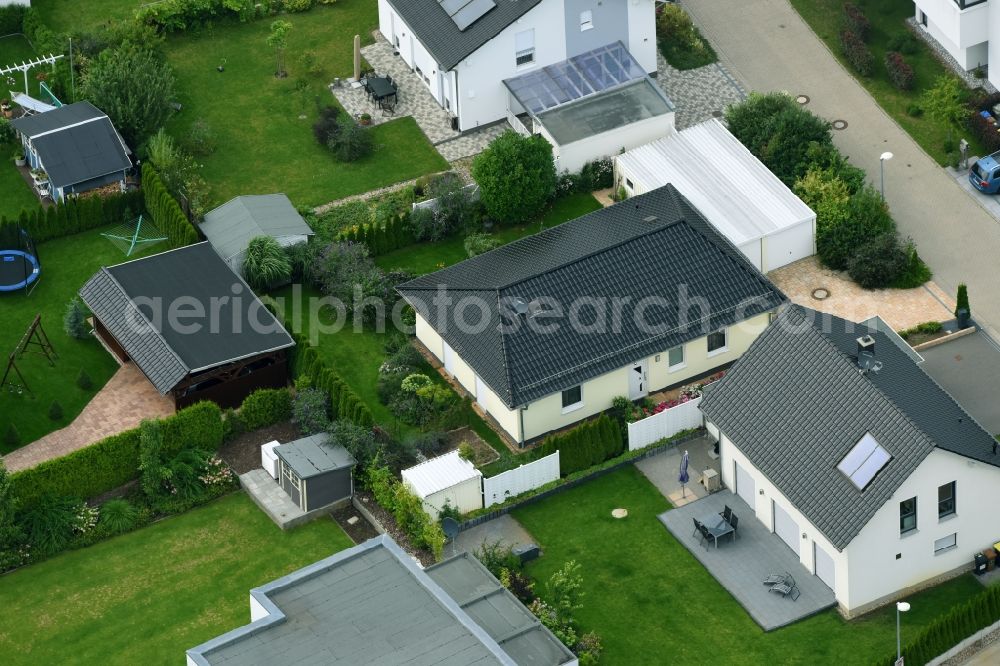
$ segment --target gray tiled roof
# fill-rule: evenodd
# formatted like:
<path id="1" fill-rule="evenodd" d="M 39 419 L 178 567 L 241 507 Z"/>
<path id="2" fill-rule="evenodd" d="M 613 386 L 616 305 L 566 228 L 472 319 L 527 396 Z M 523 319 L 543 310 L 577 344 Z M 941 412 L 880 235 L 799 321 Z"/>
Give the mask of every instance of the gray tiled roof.
<path id="1" fill-rule="evenodd" d="M 885 333 L 790 304 L 719 383 L 708 389 L 701 405 L 703 412 L 836 548 L 843 550 L 936 446 L 991 464 L 1000 465 L 1000 458 L 992 453 L 992 438 Z M 862 492 L 836 467 L 865 433 L 870 433 L 892 457 Z M 856 362 L 858 336 L 871 335 L 876 339 L 875 359 L 883 363 L 880 372 L 861 373 Z"/>
<path id="2" fill-rule="evenodd" d="M 413 33 L 437 61 L 439 66 L 447 71 L 451 69 L 541 2 L 541 0 L 497 0 L 496 6 L 462 32 L 449 17 L 438 0 L 388 0 L 390 4 L 410 27 Z"/>
<path id="3" fill-rule="evenodd" d="M 398 290 L 511 409 L 644 358 L 775 308 L 785 299 L 779 290 L 760 274 L 739 250 L 709 224 L 670 184 L 406 283 Z M 603 331 L 578 331 L 564 319 L 556 332 L 544 333 L 510 313 L 512 299 L 550 299 L 565 311 L 580 298 L 606 299 L 608 314 L 614 300 L 630 299 L 621 306 L 621 325 L 614 331 L 610 313 Z M 469 297 L 484 303 L 489 325 L 463 333 L 456 324 L 456 310 L 462 309 L 435 299 L 439 287 L 445 287 L 454 305 Z M 646 297 L 664 298 L 669 305 L 645 311 L 646 327 L 635 322 L 636 307 Z M 686 324 L 680 310 L 680 285 L 686 289 L 689 302 L 699 298 L 710 306 L 707 316 L 696 306 L 688 307 Z M 582 308 L 579 319 L 582 324 L 594 324 L 594 309 Z M 468 307 L 464 319 L 476 324 L 478 308 Z M 515 331 L 502 331 L 501 323 L 520 322 Z"/>
<path id="4" fill-rule="evenodd" d="M 309 478 L 330 471 L 352 467 L 356 464 L 356 460 L 343 446 L 332 444 L 330 435 L 326 433 L 320 433 L 298 439 L 288 443 L 275 447 L 274 452 L 292 468 L 299 478 Z"/>
<path id="5" fill-rule="evenodd" d="M 454 579 L 447 561 L 423 572 L 388 536 L 381 536 L 332 556 L 250 592 L 252 596 L 269 615 L 187 651 L 188 657 L 199 666 L 229 664 L 249 665 L 300 664 L 407 666 L 483 666 L 501 664 L 508 666 L 555 666 L 570 661 L 573 655 L 546 630 L 520 624 L 526 609 L 503 607 L 505 615 L 475 618 L 461 606 L 470 599 L 453 597 L 467 582 L 480 587 L 484 578 L 497 588 L 497 583 L 480 565 L 478 578 L 474 568 L 462 567 L 457 573 L 462 577 L 457 587 L 443 590 L 439 583 Z M 500 645 L 500 641 L 513 645 L 534 645 L 530 659 L 520 659 Z M 532 636 L 521 642 L 512 634 L 494 636 L 505 626 L 516 626 Z M 546 637 L 559 647 L 548 649 L 535 641 Z M 511 595 L 501 587 L 492 596 Z"/>
<path id="6" fill-rule="evenodd" d="M 259 236 L 278 238 L 290 236 L 308 236 L 313 234 L 312 230 L 296 210 L 286 195 L 280 194 L 239 196 L 205 214 L 204 220 L 198 228 L 221 256 L 227 260 L 245 250 L 252 239 Z"/>

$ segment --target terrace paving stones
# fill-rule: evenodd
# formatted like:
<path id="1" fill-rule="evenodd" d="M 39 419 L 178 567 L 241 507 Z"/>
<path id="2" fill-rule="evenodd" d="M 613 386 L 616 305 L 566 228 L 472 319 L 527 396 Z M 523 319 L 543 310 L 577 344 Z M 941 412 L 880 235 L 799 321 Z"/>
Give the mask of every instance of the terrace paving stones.
<path id="1" fill-rule="evenodd" d="M 307 520 L 307 514 L 294 503 L 289 496 L 264 469 L 258 468 L 239 476 L 240 484 L 257 506 L 283 530 L 293 527 Z"/>
<path id="2" fill-rule="evenodd" d="M 897 331 L 912 327 L 928 321 L 946 321 L 953 318 L 954 302 L 933 281 L 915 289 L 888 289 L 866 290 L 851 281 L 845 273 L 823 267 L 814 255 L 768 273 L 768 277 L 793 302 L 812 309 L 831 314 L 856 322 L 861 322 L 877 314 Z M 825 289 L 828 295 L 820 300 L 812 295 L 816 289 Z"/>
<path id="3" fill-rule="evenodd" d="M 4 461 L 9 471 L 13 472 L 29 468 L 48 460 L 63 456 L 114 434 L 137 427 L 143 419 L 169 416 L 175 412 L 173 399 L 160 394 L 132 362 L 128 362 L 119 368 L 109 381 L 93 398 L 72 423 L 4 456 Z M 39 418 L 44 418 L 42 407 L 38 406 Z M 71 390 L 80 390 L 72 385 Z"/>
<path id="4" fill-rule="evenodd" d="M 713 458 L 709 455 L 715 444 L 714 438 L 705 436 L 684 443 L 664 453 L 637 461 L 635 466 L 664 496 L 675 507 L 683 506 L 708 495 L 706 489 L 700 482 L 703 470 L 712 469 L 718 474 L 720 470 L 719 457 Z M 678 480 L 681 457 L 686 449 L 689 453 L 689 481 L 683 488 Z"/>
<path id="5" fill-rule="evenodd" d="M 464 551 L 474 553 L 485 543 L 493 543 L 499 541 L 512 547 L 538 543 L 512 515 L 507 514 L 463 531 L 456 537 L 454 547 L 450 544 L 445 546 L 445 555 L 450 556 L 454 552 Z"/>
<path id="6" fill-rule="evenodd" d="M 714 117 L 720 117 L 729 105 L 742 101 L 746 96 L 746 92 L 734 78 L 729 74 L 721 63 L 715 63 L 695 69 L 683 71 L 675 69 L 668 64 L 661 54 L 657 50 L 657 82 L 676 106 L 675 125 L 677 129 L 681 130 Z"/>

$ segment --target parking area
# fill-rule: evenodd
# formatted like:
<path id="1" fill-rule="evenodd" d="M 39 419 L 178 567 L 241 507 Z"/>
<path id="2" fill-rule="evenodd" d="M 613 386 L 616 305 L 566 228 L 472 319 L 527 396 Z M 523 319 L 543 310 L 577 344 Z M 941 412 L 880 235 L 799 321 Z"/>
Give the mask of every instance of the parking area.
<path id="1" fill-rule="evenodd" d="M 943 387 L 985 428 L 992 434 L 1000 433 L 1000 402 L 996 399 L 1000 391 L 1000 348 L 984 332 L 980 331 L 919 352 L 925 358 L 922 368 Z"/>
<path id="2" fill-rule="evenodd" d="M 952 168 L 945 168 L 948 173 L 966 193 L 999 222 L 1000 222 L 1000 195 L 990 195 L 980 192 L 973 186 L 969 180 L 969 168 L 963 168 L 956 169 Z M 973 156 L 968 161 L 969 166 L 973 165 L 979 157 Z"/>

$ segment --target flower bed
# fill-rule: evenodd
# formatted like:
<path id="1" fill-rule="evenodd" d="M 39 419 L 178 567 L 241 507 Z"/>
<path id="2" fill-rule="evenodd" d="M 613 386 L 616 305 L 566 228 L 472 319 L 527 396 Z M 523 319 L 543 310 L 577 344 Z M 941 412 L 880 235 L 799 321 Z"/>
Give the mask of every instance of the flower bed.
<path id="1" fill-rule="evenodd" d="M 714 374 L 701 382 L 681 387 L 677 397 L 656 403 L 648 398 L 638 404 L 631 404 L 631 408 L 627 410 L 625 416 L 629 424 L 689 402 L 694 399 L 702 396 L 702 388 L 723 378 L 725 371 Z"/>

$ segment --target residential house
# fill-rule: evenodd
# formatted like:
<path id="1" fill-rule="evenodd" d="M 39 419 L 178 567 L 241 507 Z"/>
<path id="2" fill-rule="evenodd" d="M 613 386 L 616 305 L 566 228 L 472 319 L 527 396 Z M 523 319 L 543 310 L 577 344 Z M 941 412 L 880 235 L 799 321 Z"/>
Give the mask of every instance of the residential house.
<path id="1" fill-rule="evenodd" d="M 671 183 L 722 233 L 740 249 L 756 267 L 765 273 L 814 254 L 816 214 L 715 118 L 615 156 L 615 183 L 630 196 Z"/>
<path id="2" fill-rule="evenodd" d="M 23 116 L 11 121 L 21 141 L 29 167 L 40 175 L 36 180 L 36 188 L 41 196 L 49 196 L 55 201 L 61 201 L 67 196 L 114 184 L 124 191 L 127 172 L 132 168 L 131 153 L 106 114 L 87 101 L 62 106 L 42 113 Z"/>
<path id="3" fill-rule="evenodd" d="M 201 400 L 211 400 L 225 407 L 237 407 L 249 393 L 259 388 L 286 386 L 288 373 L 286 351 L 296 343 L 239 276 L 233 272 L 206 241 L 140 259 L 101 269 L 80 289 L 80 297 L 93 314 L 94 334 L 121 364 L 132 360 L 161 394 L 173 396 L 178 409 Z"/>
<path id="4" fill-rule="evenodd" d="M 379 0 L 379 30 L 410 68 L 420 76 L 437 103 L 452 115 L 454 128 L 465 131 L 503 119 L 508 114 L 508 92 L 502 82 L 533 70 L 538 70 L 610 44 L 622 43 L 647 74 L 657 71 L 654 0 Z"/>
<path id="5" fill-rule="evenodd" d="M 784 296 L 670 184 L 401 285 L 398 290 L 416 311 L 416 337 L 513 441 L 521 445 L 609 409 L 616 395 L 638 400 L 660 389 L 682 385 L 733 363 L 764 328 Z"/>
<path id="6" fill-rule="evenodd" d="M 964 70 L 969 71 L 981 66 L 987 66 L 992 57 L 999 58 L 1000 41 L 991 43 L 990 35 L 1000 33 L 1000 13 L 990 7 L 997 3 L 986 0 L 914 0 L 916 21 L 920 27 L 952 56 Z M 988 79 L 995 85 L 1000 85 L 1000 73 L 988 72 Z"/>
<path id="7" fill-rule="evenodd" d="M 283 247 L 307 242 L 313 232 L 284 193 L 264 195 L 245 195 L 236 197 L 224 204 L 206 213 L 199 229 L 211 245 L 235 272 L 242 273 L 246 250 L 251 240 L 260 236 L 271 236 Z"/>
<path id="8" fill-rule="evenodd" d="M 897 335 L 878 326 L 867 327 L 792 304 L 783 311 L 720 382 L 707 389 L 701 406 L 710 431 L 718 436 L 723 483 L 747 503 L 759 519 L 796 553 L 803 566 L 832 588 L 843 615 L 855 616 L 972 567 L 973 555 L 994 543 L 1000 535 L 1000 514 L 984 508 L 993 505 L 1000 482 L 1000 460 L 994 439 L 920 367 L 913 353 Z"/>
<path id="9" fill-rule="evenodd" d="M 300 664 L 410 666 L 460 666 L 475 665 L 534 666 L 576 666 L 578 659 L 472 556 L 464 552 L 424 570 L 388 536 L 382 535 L 250 591 L 251 623 L 222 635 L 187 651 L 188 666 Z"/>

